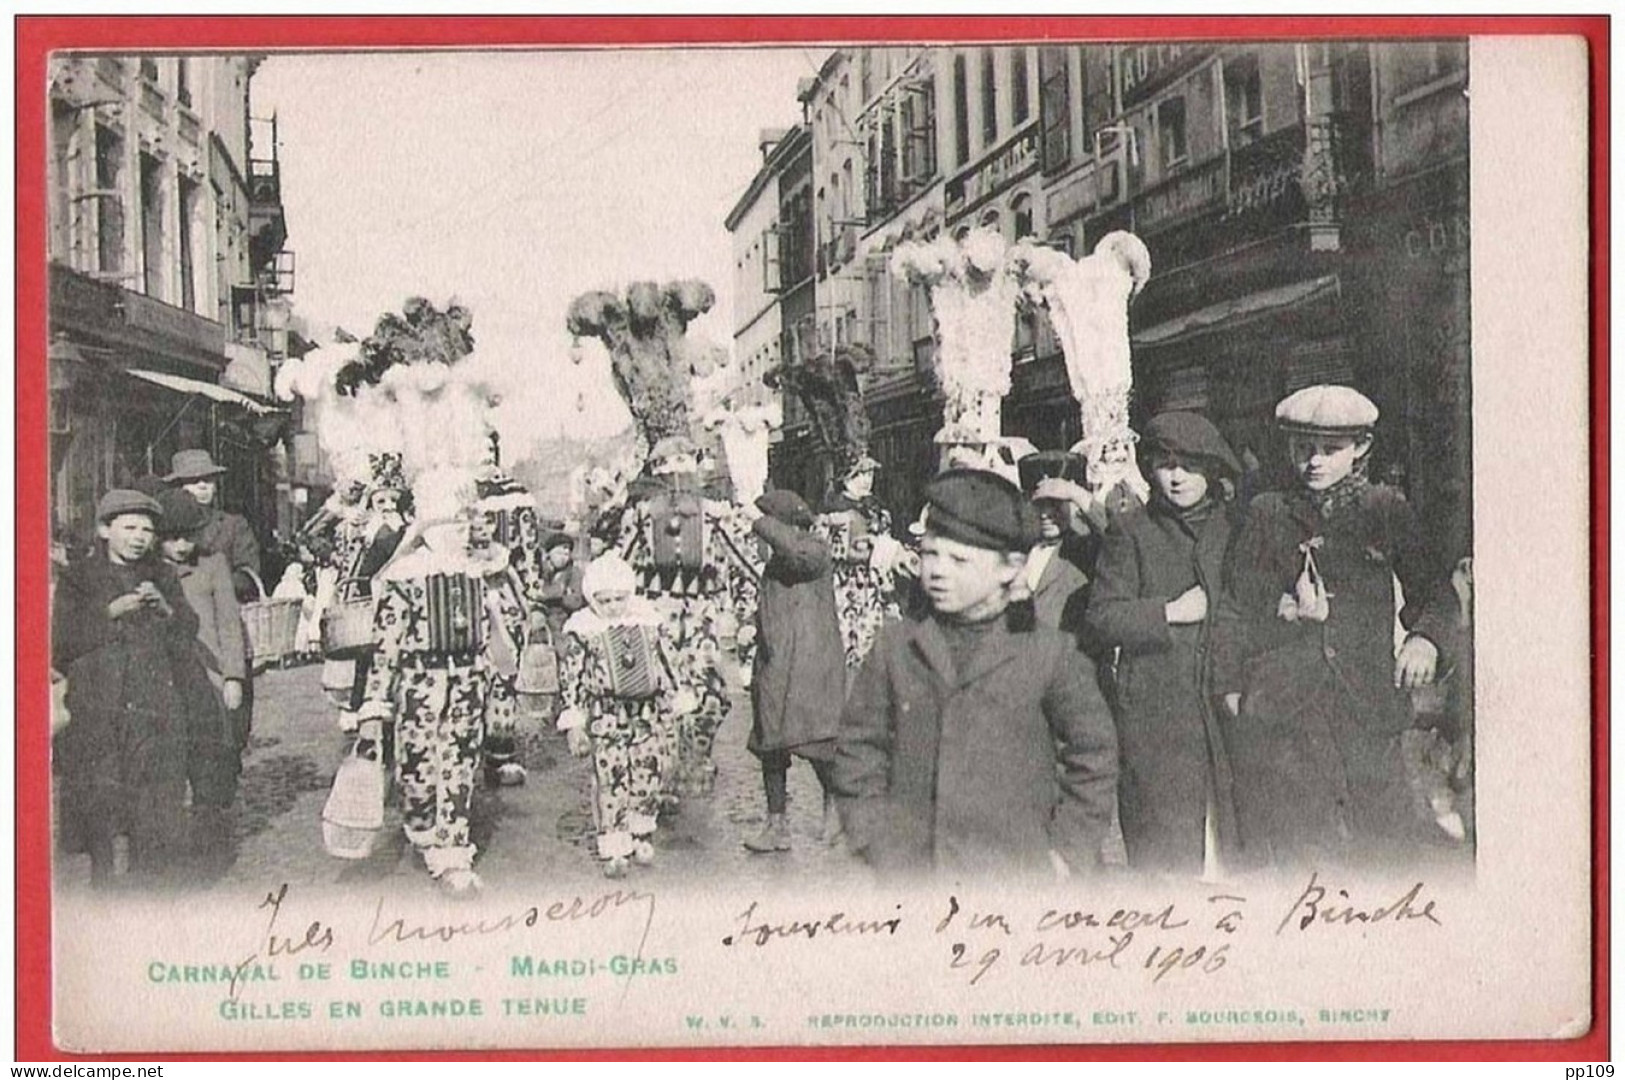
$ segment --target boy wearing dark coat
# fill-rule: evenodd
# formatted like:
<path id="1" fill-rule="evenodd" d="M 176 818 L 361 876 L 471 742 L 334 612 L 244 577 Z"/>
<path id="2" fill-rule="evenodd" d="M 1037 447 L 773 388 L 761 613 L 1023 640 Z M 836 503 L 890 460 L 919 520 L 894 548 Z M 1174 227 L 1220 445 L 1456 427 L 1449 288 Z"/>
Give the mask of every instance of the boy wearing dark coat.
<path id="1" fill-rule="evenodd" d="M 1204 871 L 1209 823 L 1218 847 L 1230 844 L 1234 833 L 1230 767 L 1212 697 L 1210 666 L 1214 653 L 1235 640 L 1221 625 L 1222 569 L 1233 526 L 1221 481 L 1238 477 L 1242 467 L 1217 429 L 1205 418 L 1190 412 L 1166 412 L 1152 419 L 1143 430 L 1141 459 L 1152 481 L 1150 502 L 1123 515 L 1105 539 L 1086 616 L 1092 640 L 1118 651 L 1114 700 L 1122 768 L 1117 795 L 1126 850 L 1131 868 L 1196 877 Z"/>
<path id="2" fill-rule="evenodd" d="M 1256 497 L 1232 547 L 1231 590 L 1246 635 L 1247 669 L 1218 672 L 1227 710 L 1238 717 L 1230 727 L 1239 823 L 1249 859 L 1296 866 L 1312 863 L 1406 863 L 1421 855 L 1435 827 L 1410 787 L 1401 754 L 1401 735 L 1412 723 L 1406 691 L 1429 683 L 1450 657 L 1457 631 L 1454 599 L 1443 569 L 1427 551 L 1416 517 L 1400 491 L 1365 478 L 1378 407 L 1351 387 L 1314 385 L 1285 398 L 1276 409 L 1277 424 L 1288 434 L 1297 487 Z M 1396 580 L 1403 590 L 1402 635 L 1396 635 Z"/>
<path id="3" fill-rule="evenodd" d="M 63 824 L 71 848 L 89 849 L 94 887 L 109 885 L 114 871 L 114 841 L 119 834 L 129 837 L 129 869 L 132 876 L 149 877 L 163 873 L 173 862 L 185 795 L 185 744 L 188 712 L 213 695 L 197 653 L 198 621 L 174 572 L 157 556 L 155 525 L 163 512 L 155 500 L 139 491 L 115 488 L 98 503 L 97 550 L 64 570 L 55 590 L 52 624 L 53 667 L 66 675 L 69 720 L 54 742 L 55 765 L 61 776 Z"/>
<path id="4" fill-rule="evenodd" d="M 920 585 L 932 608 L 927 615 L 888 625 L 858 674 L 837 736 L 833 780 L 850 846 L 884 876 L 954 873 L 1007 880 L 1062 877 L 1094 868 L 1111 816 L 1117 769 L 1116 736 L 1091 663 L 1065 634 L 1008 620 L 1011 591 L 1038 532 L 1035 512 L 1017 486 L 993 473 L 951 468 L 928 487 Z"/>
<path id="5" fill-rule="evenodd" d="M 833 804 L 829 793 L 834 741 L 840 722 L 845 675 L 845 654 L 836 603 L 829 544 L 809 530 L 815 518 L 805 501 L 791 490 L 769 490 L 755 502 L 762 515 L 751 527 L 770 552 L 761 581 L 756 619 L 757 636 L 751 689 L 754 721 L 747 748 L 761 760 L 768 807 L 767 823 L 762 833 L 743 842 L 748 851 L 760 853 L 791 850 L 787 818 L 787 776 L 792 754 L 810 762 L 825 793 L 826 837 L 833 838 Z"/>

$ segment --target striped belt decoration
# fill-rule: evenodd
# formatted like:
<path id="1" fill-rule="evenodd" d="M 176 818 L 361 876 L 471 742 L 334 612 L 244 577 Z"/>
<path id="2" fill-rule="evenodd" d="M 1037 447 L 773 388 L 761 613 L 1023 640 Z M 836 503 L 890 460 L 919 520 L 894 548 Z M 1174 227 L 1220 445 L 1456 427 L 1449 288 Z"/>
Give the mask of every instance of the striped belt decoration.
<path id="1" fill-rule="evenodd" d="M 427 634 L 427 652 L 445 654 L 470 654 L 480 652 L 484 642 L 483 603 L 484 583 L 466 575 L 434 574 L 425 579 L 425 589 L 428 605 Z"/>

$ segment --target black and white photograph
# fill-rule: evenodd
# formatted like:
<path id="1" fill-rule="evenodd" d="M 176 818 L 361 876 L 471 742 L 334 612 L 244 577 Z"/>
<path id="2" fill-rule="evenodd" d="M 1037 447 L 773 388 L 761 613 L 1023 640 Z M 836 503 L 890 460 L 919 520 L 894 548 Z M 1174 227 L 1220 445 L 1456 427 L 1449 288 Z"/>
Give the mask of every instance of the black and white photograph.
<path id="1" fill-rule="evenodd" d="M 1584 41 L 1412 37 L 382 51 L 53 53 L 49 62 L 47 151 L 52 882 L 56 1038 L 64 1051 L 250 1050 L 1572 1037 L 1590 1028 L 1584 227 L 1548 239 L 1573 280 L 1503 268 L 1531 238 L 1503 209 L 1517 176 L 1543 176 L 1554 207 L 1585 205 Z M 1573 123 L 1538 121 L 1548 153 L 1483 186 L 1528 81 L 1576 96 Z M 1422 987 L 1417 968 L 1463 971 L 1473 1008 Z M 1516 910 L 1536 888 L 1557 908 L 1538 934 Z"/>

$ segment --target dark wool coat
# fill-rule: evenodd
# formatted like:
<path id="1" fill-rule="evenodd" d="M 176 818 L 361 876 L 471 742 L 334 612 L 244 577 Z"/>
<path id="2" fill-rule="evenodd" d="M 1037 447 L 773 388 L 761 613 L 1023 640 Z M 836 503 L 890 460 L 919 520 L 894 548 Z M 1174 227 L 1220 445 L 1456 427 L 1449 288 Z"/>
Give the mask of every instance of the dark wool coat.
<path id="1" fill-rule="evenodd" d="M 1031 599 L 1036 626 L 1047 629 L 1059 630 L 1080 641 L 1085 627 L 1085 616 L 1090 579 L 1078 564 L 1081 545 L 1064 542 L 1050 558 L 1033 592 Z"/>
<path id="2" fill-rule="evenodd" d="M 837 615 L 830 554 L 827 544 L 812 532 L 764 516 L 752 528 L 772 551 L 760 583 L 752 688 L 754 723 L 748 746 L 758 756 L 770 751 L 793 750 L 807 757 L 828 758 L 840 721 L 845 681 L 845 657 Z"/>
<path id="3" fill-rule="evenodd" d="M 903 876 L 933 871 L 1002 878 L 1054 876 L 1049 853 L 1058 853 L 1076 873 L 1086 873 L 1098 863 L 1101 841 L 1109 827 L 1117 772 L 1117 740 L 1090 662 L 1065 634 L 1041 629 L 1014 630 L 1007 621 L 989 630 L 963 671 L 955 670 L 947 637 L 934 617 L 887 624 L 858 674 L 842 718 L 831 779 L 851 845 L 882 874 Z"/>
<path id="4" fill-rule="evenodd" d="M 1244 691 L 1240 721 L 1227 725 L 1235 767 L 1237 809 L 1248 858 L 1290 863 L 1320 859 L 1388 863 L 1421 854 L 1418 846 L 1434 831 L 1405 777 L 1399 736 L 1412 723 L 1407 695 L 1394 687 L 1395 577 L 1404 589 L 1405 605 L 1399 617 L 1408 632 L 1425 636 L 1439 648 L 1439 672 L 1446 670 L 1457 644 L 1456 603 L 1445 574 L 1425 546 L 1414 513 L 1398 490 L 1374 484 L 1328 520 L 1301 494 L 1267 493 L 1256 498 L 1232 548 L 1229 576 L 1247 652 L 1244 669 L 1222 665 L 1216 674 L 1219 691 Z M 1281 596 L 1292 592 L 1305 560 L 1302 545 L 1319 539 L 1313 555 L 1331 598 L 1326 622 L 1288 621 L 1279 614 Z"/>
<path id="5" fill-rule="evenodd" d="M 226 512 L 214 506 L 205 507 L 205 522 L 198 535 L 199 545 L 204 551 L 224 555 L 229 563 L 233 572 L 238 599 L 247 602 L 259 599 L 258 587 L 241 571 L 251 571 L 256 575 L 262 575 L 261 554 L 257 538 L 248 521 L 240 515 Z"/>
<path id="6" fill-rule="evenodd" d="M 1224 616 L 1220 602 L 1224 557 L 1232 532 L 1225 506 L 1215 506 L 1204 522 L 1192 527 L 1155 501 L 1152 506 L 1125 514 L 1106 538 L 1091 594 L 1087 617 L 1091 638 L 1107 648 L 1118 648 L 1115 705 L 1122 766 L 1119 788 L 1120 817 L 1131 867 L 1198 875 L 1203 867 L 1208 800 L 1211 794 L 1221 843 L 1234 835 L 1229 763 L 1209 692 L 1209 668 L 1213 650 L 1236 638 L 1215 627 Z M 1199 583 L 1209 596 L 1209 616 L 1204 622 L 1174 626 L 1166 622 L 1164 605 Z"/>
<path id="7" fill-rule="evenodd" d="M 174 572 L 153 553 L 136 565 L 114 565 L 103 548 L 63 571 L 55 591 L 52 624 L 52 665 L 67 678 L 66 703 L 71 719 L 55 740 L 55 759 L 63 780 L 64 822 L 71 846 L 130 829 L 139 807 L 179 810 L 185 783 L 185 745 L 191 715 L 220 708 L 200 655 L 197 619 Z M 108 616 L 107 605 L 145 580 L 153 581 L 173 609 L 172 616 L 144 609 L 116 620 Z"/>

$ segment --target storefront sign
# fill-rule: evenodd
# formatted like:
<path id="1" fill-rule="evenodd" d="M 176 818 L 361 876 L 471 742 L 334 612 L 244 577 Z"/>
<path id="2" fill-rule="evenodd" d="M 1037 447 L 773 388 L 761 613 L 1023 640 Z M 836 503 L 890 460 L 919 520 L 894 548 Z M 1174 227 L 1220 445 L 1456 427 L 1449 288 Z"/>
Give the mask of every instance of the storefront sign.
<path id="1" fill-rule="evenodd" d="M 1039 162 L 1039 128 L 1034 124 L 980 164 L 971 172 L 949 181 L 946 187 L 945 209 L 950 218 L 995 194 L 1036 167 Z"/>
<path id="2" fill-rule="evenodd" d="M 1124 109 L 1151 96 L 1194 68 L 1214 54 L 1216 46 L 1209 44 L 1156 43 L 1118 47 L 1116 69 L 1120 82 L 1120 101 Z"/>
<path id="3" fill-rule="evenodd" d="M 1287 194 L 1298 191 L 1301 172 L 1301 159 L 1278 163 L 1268 170 L 1233 184 L 1229 194 L 1229 212 L 1233 215 L 1239 215 L 1271 206 Z"/>
<path id="4" fill-rule="evenodd" d="M 1418 258 L 1470 251 L 1470 219 L 1467 214 L 1459 211 L 1438 218 L 1426 217 L 1404 233 L 1402 238 L 1403 250 L 1408 258 Z"/>
<path id="5" fill-rule="evenodd" d="M 1046 207 L 1046 220 L 1052 229 L 1076 216 L 1093 210 L 1097 203 L 1098 187 L 1095 168 L 1091 165 L 1079 171 L 1049 194 Z"/>
<path id="6" fill-rule="evenodd" d="M 1135 223 L 1137 231 L 1147 233 L 1167 228 L 1191 218 L 1224 201 L 1225 196 L 1222 158 L 1215 160 L 1160 186 L 1140 197 L 1135 206 Z"/>

